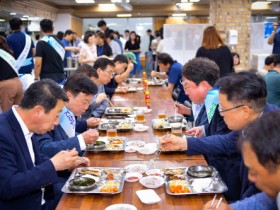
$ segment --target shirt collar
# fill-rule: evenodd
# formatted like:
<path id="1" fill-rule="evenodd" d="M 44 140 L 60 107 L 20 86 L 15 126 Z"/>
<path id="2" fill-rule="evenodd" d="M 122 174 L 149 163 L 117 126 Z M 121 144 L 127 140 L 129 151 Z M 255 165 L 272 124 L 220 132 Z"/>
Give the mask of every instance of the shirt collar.
<path id="1" fill-rule="evenodd" d="M 31 133 L 22 119 L 16 110 L 16 107 L 18 107 L 17 105 L 13 105 L 12 108 L 12 110 L 16 118 L 19 123 L 23 133 L 26 138 L 32 138 L 30 137 L 34 134 L 32 133 Z"/>

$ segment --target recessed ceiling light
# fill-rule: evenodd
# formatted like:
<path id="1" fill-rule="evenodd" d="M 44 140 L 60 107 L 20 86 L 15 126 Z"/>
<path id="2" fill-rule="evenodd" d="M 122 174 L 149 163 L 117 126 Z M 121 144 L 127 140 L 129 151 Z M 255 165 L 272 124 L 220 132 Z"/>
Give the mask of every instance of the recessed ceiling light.
<path id="1" fill-rule="evenodd" d="M 117 14 L 117 17 L 131 17 L 133 15 L 131 14 Z"/>
<path id="2" fill-rule="evenodd" d="M 188 9 L 192 7 L 193 3 L 176 3 L 176 7 L 179 9 Z"/>
<path id="3" fill-rule="evenodd" d="M 186 16 L 186 13 L 175 13 L 171 15 L 174 17 L 182 17 Z"/>
<path id="4" fill-rule="evenodd" d="M 104 11 L 112 11 L 116 10 L 116 5 L 114 4 L 98 4 L 100 9 Z"/>
<path id="5" fill-rule="evenodd" d="M 78 3 L 82 4 L 85 3 L 95 3 L 95 1 L 93 0 L 75 0 L 77 4 Z"/>
<path id="6" fill-rule="evenodd" d="M 0 22 L 5 22 L 5 19 L 0 19 Z"/>
<path id="7" fill-rule="evenodd" d="M 18 13 L 11 12 L 10 15 L 16 15 Z"/>

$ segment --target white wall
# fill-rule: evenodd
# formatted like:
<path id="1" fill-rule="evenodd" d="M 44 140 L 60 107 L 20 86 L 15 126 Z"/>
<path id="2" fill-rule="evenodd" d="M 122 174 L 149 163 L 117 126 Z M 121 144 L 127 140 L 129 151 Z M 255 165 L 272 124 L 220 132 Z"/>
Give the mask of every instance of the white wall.
<path id="1" fill-rule="evenodd" d="M 183 65 L 191 59 L 195 57 L 198 48 L 201 46 L 203 33 L 204 28 L 208 26 L 210 24 L 164 24 L 164 46 L 163 51 L 171 55 L 171 57 L 175 60 L 176 60 Z"/>
<path id="2" fill-rule="evenodd" d="M 71 26 L 71 15 L 67 13 L 57 14 L 57 18 L 54 22 L 54 34 L 55 34 L 59 31 L 65 32 L 67 30 L 72 28 L 70 28 Z"/>

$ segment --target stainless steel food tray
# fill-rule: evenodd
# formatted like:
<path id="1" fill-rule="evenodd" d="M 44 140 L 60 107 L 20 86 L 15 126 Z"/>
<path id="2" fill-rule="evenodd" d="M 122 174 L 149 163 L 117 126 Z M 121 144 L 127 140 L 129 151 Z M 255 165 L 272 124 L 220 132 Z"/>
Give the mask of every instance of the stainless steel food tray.
<path id="1" fill-rule="evenodd" d="M 202 190 L 205 188 L 207 188 L 212 180 L 212 177 L 198 178 L 190 176 L 187 173 L 187 169 L 189 168 L 185 168 L 184 171 L 185 172 L 181 175 L 179 176 L 187 178 L 186 179 L 184 182 L 186 182 L 188 186 L 189 185 L 190 192 L 184 193 L 174 193 L 170 191 L 169 185 L 171 181 L 170 178 L 169 180 L 165 174 L 166 184 L 165 182 L 166 189 L 166 193 L 170 195 L 178 196 L 187 195 L 208 194 L 213 194 L 226 192 L 228 189 L 219 174 L 218 174 L 215 176 L 217 181 L 216 182 L 212 188 L 206 191 Z M 181 169 L 183 168 L 169 168 L 170 170 L 175 169 L 173 170 Z M 213 167 L 215 171 L 217 170 Z"/>
<path id="2" fill-rule="evenodd" d="M 167 119 L 153 119 L 152 122 L 152 128 L 155 130 L 163 131 L 167 130 L 171 130 L 171 126 Z M 187 123 L 187 121 L 185 119 L 185 117 L 181 123 L 183 130 L 188 126 Z"/>
<path id="3" fill-rule="evenodd" d="M 133 109 L 129 107 L 107 107 L 105 111 L 105 115 L 109 116 L 118 115 L 124 116 L 133 114 Z"/>
<path id="4" fill-rule="evenodd" d="M 69 178 L 65 184 L 62 188 L 62 192 L 66 193 L 77 194 L 97 194 L 112 195 L 121 193 L 123 189 L 124 183 L 125 170 L 123 168 L 107 167 L 81 167 L 83 168 L 78 168 L 74 169 Z M 96 186 L 97 185 L 94 189 L 87 191 L 73 191 L 69 189 L 69 181 L 74 178 L 78 176 L 83 176 L 83 175 L 79 175 L 79 171 L 86 168 L 90 170 L 97 169 L 98 169 L 101 171 L 101 175 L 100 180 L 96 182 Z M 110 181 L 117 181 L 119 184 L 118 191 L 114 192 L 101 192 L 100 190 L 105 183 Z M 115 177 L 116 179 L 114 180 L 106 180 L 106 174 L 104 171 L 106 170 L 111 170 L 116 172 L 119 174 Z M 90 175 L 84 175 L 86 177 L 92 176 Z"/>
<path id="5" fill-rule="evenodd" d="M 133 125 L 134 121 L 125 119 L 110 119 L 102 120 L 101 118 L 101 121 L 98 127 L 98 130 L 102 131 L 106 131 L 111 125 L 114 125 L 116 127 L 117 131 L 129 131 L 133 130 Z"/>
<path id="6" fill-rule="evenodd" d="M 100 152 L 120 152 L 124 151 L 127 140 L 127 139 L 128 138 L 119 136 L 117 137 L 100 137 L 99 136 L 98 141 L 102 141 L 105 142 L 105 147 L 103 148 L 96 148 L 92 145 L 87 145 L 86 150 L 86 151 L 99 153 Z M 115 149 L 111 147 L 110 140 L 117 140 L 119 139 L 123 141 L 123 144 L 119 144 L 119 147 L 115 146 L 117 147 Z"/>

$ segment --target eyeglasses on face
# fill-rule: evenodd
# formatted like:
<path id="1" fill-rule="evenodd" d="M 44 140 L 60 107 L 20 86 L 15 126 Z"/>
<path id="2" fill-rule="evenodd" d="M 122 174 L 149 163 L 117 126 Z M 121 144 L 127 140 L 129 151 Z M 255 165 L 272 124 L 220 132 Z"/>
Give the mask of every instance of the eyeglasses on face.
<path id="1" fill-rule="evenodd" d="M 181 79 L 180 82 L 183 86 L 184 85 L 186 81 L 186 79 Z"/>
<path id="2" fill-rule="evenodd" d="M 115 73 L 111 71 L 105 70 L 103 71 L 106 72 L 112 77 L 116 74 Z"/>
<path id="3" fill-rule="evenodd" d="M 240 108 L 241 107 L 246 105 L 243 104 L 241 105 L 240 105 L 227 109 L 223 110 L 220 104 L 218 107 L 218 109 L 220 113 L 228 112 L 229 111 Z"/>

